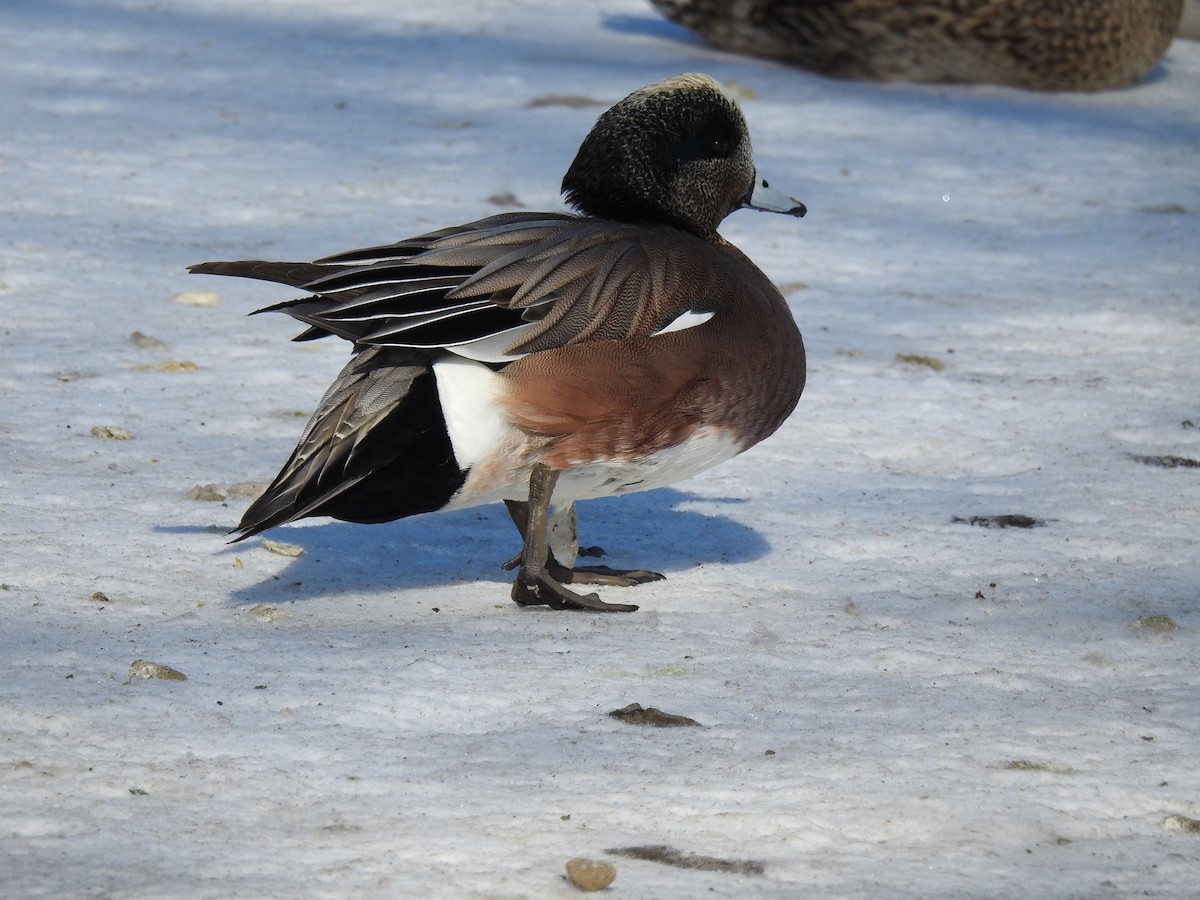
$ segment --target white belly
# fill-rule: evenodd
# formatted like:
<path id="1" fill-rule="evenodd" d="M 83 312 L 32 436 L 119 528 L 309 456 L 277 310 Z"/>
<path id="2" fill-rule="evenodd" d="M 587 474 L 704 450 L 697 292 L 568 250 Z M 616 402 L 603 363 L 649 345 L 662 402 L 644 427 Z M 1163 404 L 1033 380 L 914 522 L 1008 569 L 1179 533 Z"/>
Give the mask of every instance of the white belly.
<path id="1" fill-rule="evenodd" d="M 627 462 L 611 461 L 589 462 L 560 473 L 554 494 L 555 503 L 623 494 L 659 488 L 681 481 L 737 455 L 742 449 L 727 431 L 702 427 L 683 443 L 666 449 L 646 458 Z"/>

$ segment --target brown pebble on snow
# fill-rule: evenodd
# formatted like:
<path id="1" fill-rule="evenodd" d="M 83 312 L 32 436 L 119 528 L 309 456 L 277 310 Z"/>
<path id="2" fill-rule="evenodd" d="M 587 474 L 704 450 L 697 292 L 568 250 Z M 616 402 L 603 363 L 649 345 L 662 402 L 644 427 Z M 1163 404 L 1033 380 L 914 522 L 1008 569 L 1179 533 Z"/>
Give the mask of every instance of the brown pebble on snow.
<path id="1" fill-rule="evenodd" d="M 225 490 L 215 483 L 211 483 L 204 485 L 195 485 L 187 493 L 187 499 L 197 501 L 219 502 L 226 499 L 226 494 Z"/>
<path id="2" fill-rule="evenodd" d="M 194 362 L 190 360 L 167 360 L 156 363 L 150 364 L 140 364 L 133 367 L 134 371 L 144 372 L 147 371 L 172 373 L 179 372 L 194 372 L 199 370 L 199 366 Z"/>
<path id="3" fill-rule="evenodd" d="M 187 681 L 187 676 L 174 668 L 146 660 L 139 659 L 134 661 L 130 664 L 128 683 L 135 680 L 158 679 L 177 681 Z"/>
<path id="4" fill-rule="evenodd" d="M 92 436 L 102 440 L 131 440 L 135 437 L 132 432 L 119 426 L 94 426 L 89 430 Z"/>
<path id="5" fill-rule="evenodd" d="M 261 540 L 261 546 L 270 552 L 280 555 L 290 557 L 298 557 L 304 552 L 303 548 L 297 545 L 282 542 L 266 538 Z"/>
<path id="6" fill-rule="evenodd" d="M 639 703 L 633 703 L 623 708 L 611 711 L 608 715 L 626 723 L 638 725 L 647 725 L 657 727 L 676 727 L 685 726 L 702 727 L 698 721 L 685 716 L 666 713 L 656 708 L 643 708 Z"/>
<path id="7" fill-rule="evenodd" d="M 895 362 L 919 368 L 926 368 L 936 372 L 940 372 L 946 369 L 946 363 L 935 357 L 918 354 L 908 354 L 900 353 L 895 356 Z"/>
<path id="8" fill-rule="evenodd" d="M 253 498 L 258 496 L 264 492 L 268 486 L 268 482 L 239 482 L 231 485 L 226 489 L 227 495 L 232 498 Z"/>
<path id="9" fill-rule="evenodd" d="M 1169 615 L 1144 615 L 1137 618 L 1132 624 L 1136 630 L 1160 634 L 1166 634 L 1178 631 L 1180 627 Z"/>
<path id="10" fill-rule="evenodd" d="M 1190 834 L 1200 835 L 1200 820 L 1179 814 L 1173 814 L 1166 816 L 1160 826 L 1167 830 L 1180 831 Z"/>
<path id="11" fill-rule="evenodd" d="M 266 624 L 274 622 L 287 617 L 287 614 L 279 610 L 275 604 L 256 604 L 248 610 L 249 614 L 255 621 Z"/>
<path id="12" fill-rule="evenodd" d="M 199 291 L 185 291 L 172 294 L 172 301 L 181 305 L 196 307 L 212 307 L 219 304 L 219 296 L 215 291 L 207 290 Z"/>
<path id="13" fill-rule="evenodd" d="M 154 337 L 145 334 L 136 329 L 130 336 L 131 342 L 140 349 L 151 350 L 165 350 L 167 345 L 162 341 Z"/>
<path id="14" fill-rule="evenodd" d="M 610 885 L 614 881 L 616 874 L 615 868 L 611 863 L 579 857 L 568 860 L 565 867 L 568 878 L 580 890 L 589 892 L 602 890 Z"/>

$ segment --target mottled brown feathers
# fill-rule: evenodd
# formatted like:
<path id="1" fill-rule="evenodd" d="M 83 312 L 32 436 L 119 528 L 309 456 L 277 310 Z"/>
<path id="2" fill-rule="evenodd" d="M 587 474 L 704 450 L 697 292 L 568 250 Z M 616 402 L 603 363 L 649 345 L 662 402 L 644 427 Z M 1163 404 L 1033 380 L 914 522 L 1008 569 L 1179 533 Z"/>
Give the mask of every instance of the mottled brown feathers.
<path id="1" fill-rule="evenodd" d="M 866 80 L 933 82 L 987 82 L 1038 90 L 1098 90 L 1124 86 L 1140 80 L 1158 63 L 1171 41 L 1181 16 L 1183 0 L 650 0 L 661 12 L 723 49 L 758 56 L 780 59 L 835 77 Z"/>

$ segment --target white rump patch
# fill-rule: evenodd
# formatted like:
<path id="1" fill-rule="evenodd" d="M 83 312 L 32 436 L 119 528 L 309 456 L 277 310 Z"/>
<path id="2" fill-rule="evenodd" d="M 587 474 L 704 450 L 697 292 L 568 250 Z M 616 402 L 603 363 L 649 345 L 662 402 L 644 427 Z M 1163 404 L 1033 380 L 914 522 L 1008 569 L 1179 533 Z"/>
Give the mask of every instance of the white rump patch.
<path id="1" fill-rule="evenodd" d="M 460 469 L 470 469 L 495 452 L 510 426 L 503 416 L 496 395 L 499 376 L 482 363 L 454 356 L 446 356 L 434 362 L 432 367 L 435 377 L 444 419 L 457 463 Z"/>
<path id="2" fill-rule="evenodd" d="M 656 336 L 683 330 L 701 325 L 710 320 L 715 315 L 713 311 L 700 312 L 687 310 L 663 327 L 654 332 L 652 336 Z"/>

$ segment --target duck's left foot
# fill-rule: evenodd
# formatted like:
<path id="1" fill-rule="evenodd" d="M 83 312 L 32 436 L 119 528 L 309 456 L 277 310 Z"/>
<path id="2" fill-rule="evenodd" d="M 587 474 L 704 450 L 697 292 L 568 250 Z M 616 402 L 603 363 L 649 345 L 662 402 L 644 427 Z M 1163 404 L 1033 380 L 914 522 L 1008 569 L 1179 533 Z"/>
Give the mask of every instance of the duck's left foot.
<path id="1" fill-rule="evenodd" d="M 627 587 L 666 579 L 664 575 L 649 570 L 639 569 L 618 569 L 605 566 L 577 566 L 570 569 L 551 557 L 547 564 L 547 570 L 553 578 L 564 584 L 586 584 Z"/>
<path id="2" fill-rule="evenodd" d="M 553 577 L 548 571 L 533 572 L 522 566 L 514 583 L 511 596 L 518 605 L 525 606 L 545 605 L 553 609 L 563 610 L 570 609 L 603 612 L 632 612 L 638 609 L 638 605 L 622 604 L 611 604 L 601 600 L 597 594 L 592 593 L 584 595 L 571 591 Z"/>
<path id="3" fill-rule="evenodd" d="M 665 579 L 664 575 L 653 571 L 641 569 L 618 569 L 605 566 L 577 566 L 573 568 L 563 565 L 551 554 L 544 567 L 550 578 L 562 585 L 569 584 L 585 584 L 627 587 Z M 524 553 L 519 553 L 503 564 L 502 568 L 506 571 L 511 571 L 521 565 Z"/>

